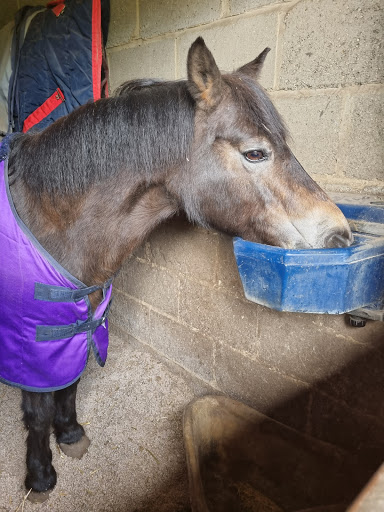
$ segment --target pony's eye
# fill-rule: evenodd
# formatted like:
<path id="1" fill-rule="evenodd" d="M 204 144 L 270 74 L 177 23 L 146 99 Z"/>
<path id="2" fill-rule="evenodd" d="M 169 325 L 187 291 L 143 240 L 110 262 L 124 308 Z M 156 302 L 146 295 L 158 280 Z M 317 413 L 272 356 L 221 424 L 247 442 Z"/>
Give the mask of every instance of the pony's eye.
<path id="1" fill-rule="evenodd" d="M 249 151 L 243 154 L 247 161 L 252 162 L 256 162 L 264 160 L 267 158 L 265 154 L 262 150 L 251 150 L 253 151 Z"/>

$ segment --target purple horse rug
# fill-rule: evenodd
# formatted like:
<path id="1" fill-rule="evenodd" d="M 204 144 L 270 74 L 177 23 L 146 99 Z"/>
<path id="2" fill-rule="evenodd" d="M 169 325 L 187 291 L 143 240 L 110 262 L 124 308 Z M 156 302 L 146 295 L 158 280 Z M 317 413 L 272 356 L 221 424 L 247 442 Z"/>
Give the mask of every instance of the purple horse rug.
<path id="1" fill-rule="evenodd" d="M 69 273 L 42 247 L 17 214 L 9 191 L 7 161 L 0 164 L 0 299 L 1 309 L 0 344 L 0 381 L 7 384 L 29 391 L 52 391 L 64 388 L 76 381 L 85 369 L 91 347 L 98 363 L 103 367 L 107 358 L 108 338 L 108 323 L 107 316 L 111 302 L 112 288 L 111 280 L 100 286 L 88 287 Z M 89 294 L 99 289 L 103 289 L 103 300 L 93 313 L 89 299 Z"/>

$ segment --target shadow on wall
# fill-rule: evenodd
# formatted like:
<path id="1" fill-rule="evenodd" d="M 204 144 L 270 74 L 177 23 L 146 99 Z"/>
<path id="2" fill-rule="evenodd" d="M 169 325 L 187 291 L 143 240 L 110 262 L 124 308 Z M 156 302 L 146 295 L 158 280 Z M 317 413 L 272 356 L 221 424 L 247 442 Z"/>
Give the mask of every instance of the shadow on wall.
<path id="1" fill-rule="evenodd" d="M 338 446 L 352 453 L 361 465 L 375 471 L 384 460 L 384 371 L 384 340 L 381 333 L 376 333 L 365 353 L 348 362 L 344 367 L 328 377 L 317 382 L 308 389 L 309 401 L 306 431 L 314 437 Z M 305 392 L 267 411 L 268 416 L 283 421 L 286 416 L 288 421 L 294 411 L 301 408 Z"/>
<path id="2" fill-rule="evenodd" d="M 282 418 L 287 414 L 302 413 L 301 409 L 306 400 L 301 393 L 269 409 L 266 416 L 253 411 L 249 423 L 245 423 L 240 413 L 235 415 L 238 425 L 228 424 L 222 429 L 223 441 L 203 442 L 196 446 L 200 453 L 203 470 L 203 479 L 211 510 L 217 512 L 239 511 L 297 512 L 305 511 L 342 512 L 356 497 L 384 460 L 384 422 L 372 416 L 370 423 L 356 421 L 356 415 L 348 414 L 349 405 L 337 407 L 331 405 L 325 392 L 316 404 L 310 403 L 313 410 L 310 430 L 316 439 L 269 418 Z M 384 361 L 384 345 L 382 340 L 377 339 L 377 346 L 368 352 L 365 357 L 351 362 L 338 373 L 308 389 L 308 393 L 318 390 L 330 388 L 337 392 L 340 402 L 350 402 L 353 396 L 360 404 L 367 400 L 367 410 L 383 409 L 383 373 L 378 370 Z M 152 512 L 156 504 L 156 512 L 187 512 L 191 510 L 181 489 L 186 485 L 179 480 L 185 478 L 185 474 L 170 476 L 169 483 L 166 487 L 156 490 L 136 512 Z M 364 389 L 378 389 L 369 397 L 365 396 Z M 253 505 L 249 509 L 247 503 L 251 498 Z M 218 419 L 215 412 L 212 417 Z M 305 507 L 299 505 L 307 503 Z"/>
<path id="3" fill-rule="evenodd" d="M 374 472 L 384 460 L 384 438 L 383 403 L 384 376 L 382 370 L 384 362 L 384 341 L 378 333 L 376 340 L 372 340 L 373 345 L 364 356 L 356 358 L 336 373 L 325 379 L 318 382 L 307 391 L 311 393 L 308 429 L 312 436 L 338 446 L 352 454 L 361 468 L 363 475 L 365 470 Z M 280 417 L 283 412 L 300 407 L 301 396 L 296 396 L 289 401 L 269 411 L 270 417 Z M 337 402 L 329 398 L 330 394 L 337 398 Z M 367 413 L 356 413 L 356 408 Z"/>

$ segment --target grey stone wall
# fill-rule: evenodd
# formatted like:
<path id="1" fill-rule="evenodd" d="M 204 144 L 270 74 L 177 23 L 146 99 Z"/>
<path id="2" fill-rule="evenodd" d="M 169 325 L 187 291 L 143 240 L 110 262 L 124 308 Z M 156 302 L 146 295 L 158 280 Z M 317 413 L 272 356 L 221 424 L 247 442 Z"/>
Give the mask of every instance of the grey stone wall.
<path id="1" fill-rule="evenodd" d="M 190 226 L 181 218 L 158 229 L 126 264 L 116 282 L 116 294 L 112 317 L 113 328 L 132 336 L 142 345 L 171 360 L 215 391 L 226 393 L 299 430 L 356 453 L 360 462 L 376 467 L 384 457 L 384 411 L 383 400 L 384 328 L 379 323 L 370 323 L 363 329 L 350 328 L 344 317 L 278 313 L 245 300 L 234 259 L 231 238 Z M 383 56 L 381 37 L 382 12 L 378 1 L 308 0 L 283 1 L 263 0 L 197 0 L 193 3 L 176 0 L 112 1 L 111 31 L 108 48 L 112 90 L 124 80 L 143 77 L 177 79 L 185 76 L 186 57 L 189 46 L 198 35 L 202 35 L 222 70 L 231 70 L 251 60 L 266 46 L 271 47 L 261 80 L 288 124 L 295 153 L 310 174 L 328 191 L 383 194 L 382 129 L 381 100 L 383 92 L 381 60 Z"/>
<path id="2" fill-rule="evenodd" d="M 294 0 L 290 1 L 268 0 L 197 0 L 193 2 L 178 0 L 112 0 L 111 30 L 108 45 L 112 89 L 126 79 L 149 77 L 172 79 L 186 77 L 186 57 L 189 46 L 198 35 L 202 35 L 214 55 L 221 69 L 230 71 L 252 59 L 267 46 L 271 47 L 261 78 L 262 85 L 267 88 L 290 129 L 292 146 L 298 159 L 312 176 L 328 191 L 384 194 L 383 145 L 383 20 L 383 8 L 381 0 Z"/>

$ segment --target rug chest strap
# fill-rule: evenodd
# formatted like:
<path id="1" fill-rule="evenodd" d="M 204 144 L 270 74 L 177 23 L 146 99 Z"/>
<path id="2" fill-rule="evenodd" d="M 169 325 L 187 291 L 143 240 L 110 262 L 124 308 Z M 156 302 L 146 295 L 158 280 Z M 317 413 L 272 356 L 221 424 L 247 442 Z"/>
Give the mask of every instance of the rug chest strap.
<path id="1" fill-rule="evenodd" d="M 101 318 L 97 319 L 83 321 L 79 320 L 75 323 L 65 326 L 44 326 L 40 325 L 36 326 L 36 342 L 53 341 L 74 337 L 77 334 L 89 331 L 93 333 L 99 326 L 104 324 L 107 318 L 111 306 L 112 300 L 111 298 Z"/>
<path id="2" fill-rule="evenodd" d="M 98 290 L 103 289 L 103 298 L 105 298 L 105 293 L 112 281 L 112 278 L 102 285 L 96 285 L 84 288 L 76 289 L 72 289 L 59 286 L 49 285 L 41 283 L 35 283 L 34 299 L 43 301 L 56 302 L 77 302 L 85 297 Z"/>
<path id="3" fill-rule="evenodd" d="M 89 318 L 86 320 L 78 320 L 74 323 L 67 325 L 36 325 L 36 336 L 35 340 L 38 342 L 58 340 L 75 337 L 74 336 L 83 332 L 89 332 L 94 333 L 97 328 L 105 323 L 111 305 L 112 299 L 110 298 L 106 307 L 100 318 Z M 103 302 L 106 298 L 106 293 L 111 290 L 112 278 L 102 284 L 78 289 L 74 289 L 58 286 L 39 283 L 35 283 L 34 295 L 34 299 L 42 301 L 67 303 L 80 301 L 90 294 L 98 290 L 102 290 L 103 294 Z"/>

